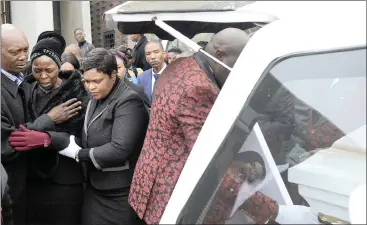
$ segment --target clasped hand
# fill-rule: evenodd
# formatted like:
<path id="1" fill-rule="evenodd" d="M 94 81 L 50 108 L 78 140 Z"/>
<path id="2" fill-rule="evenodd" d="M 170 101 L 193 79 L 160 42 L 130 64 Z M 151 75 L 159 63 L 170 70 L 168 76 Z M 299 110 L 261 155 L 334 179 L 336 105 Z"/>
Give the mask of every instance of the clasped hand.
<path id="1" fill-rule="evenodd" d="M 81 148 L 80 146 L 76 144 L 75 140 L 75 136 L 73 135 L 70 136 L 70 141 L 68 147 L 60 151 L 59 150 L 59 155 L 60 154 L 67 157 L 74 159 L 76 159 L 76 156 Z"/>
<path id="2" fill-rule="evenodd" d="M 22 125 L 19 126 L 20 131 L 16 131 L 12 132 L 8 140 L 11 146 L 17 151 L 27 151 L 36 148 L 43 147 L 47 147 L 51 144 L 51 139 L 48 133 L 41 132 L 28 129 Z"/>

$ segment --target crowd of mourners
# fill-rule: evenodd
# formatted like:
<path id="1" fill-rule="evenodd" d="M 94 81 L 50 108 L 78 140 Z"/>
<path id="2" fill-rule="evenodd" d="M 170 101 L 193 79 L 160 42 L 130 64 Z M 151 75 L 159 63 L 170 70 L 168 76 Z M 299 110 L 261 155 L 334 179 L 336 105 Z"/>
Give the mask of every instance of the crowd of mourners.
<path id="1" fill-rule="evenodd" d="M 34 47 L 30 50 L 26 35 L 12 24 L 3 24 L 1 28 L 2 43 L 1 64 L 1 173 L 2 223 L 18 225 L 102 225 L 159 224 L 161 218 L 192 148 L 207 117 L 229 74 L 227 69 L 200 53 L 183 52 L 175 48 L 165 51 L 160 41 L 150 41 L 142 34 L 129 35 L 136 44 L 133 49 L 121 46 L 112 49 L 96 48 L 85 40 L 83 29 L 76 29 L 74 33 L 78 43 L 67 46 L 63 36 L 53 31 L 46 31 L 40 34 Z M 308 206 L 284 206 L 258 191 L 242 205 L 241 209 L 257 224 L 274 222 L 282 224 L 301 221 L 311 222 L 316 220 L 311 216 Z M 209 42 L 198 43 L 210 54 L 232 68 L 250 38 L 244 31 L 234 28 L 227 28 L 215 34 Z M 264 177 L 264 161 L 255 154 L 249 152 L 235 158 L 242 163 L 234 163 L 223 180 L 224 193 L 229 187 L 239 188 L 229 185 L 238 179 L 234 173 L 249 168 L 244 174 L 249 181 Z M 238 193 L 217 195 L 204 223 L 210 224 L 223 224 L 230 216 L 230 206 Z M 335 139 L 342 137 L 342 133 L 335 132 Z"/>

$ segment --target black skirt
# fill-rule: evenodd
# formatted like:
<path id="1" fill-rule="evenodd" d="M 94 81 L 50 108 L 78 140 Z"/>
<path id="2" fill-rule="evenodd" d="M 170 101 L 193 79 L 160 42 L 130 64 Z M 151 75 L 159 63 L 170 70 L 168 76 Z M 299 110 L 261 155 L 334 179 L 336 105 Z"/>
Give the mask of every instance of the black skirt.
<path id="1" fill-rule="evenodd" d="M 144 224 L 137 215 L 128 202 L 128 190 L 123 191 L 119 194 L 109 195 L 102 194 L 98 191 L 89 185 L 87 186 L 84 197 L 83 211 L 82 216 L 82 225 L 131 225 Z"/>
<path id="2" fill-rule="evenodd" d="M 28 182 L 27 189 L 27 221 L 29 225 L 76 225 L 80 224 L 83 200 L 83 184 L 63 185 L 57 184 L 50 180 L 35 180 Z"/>

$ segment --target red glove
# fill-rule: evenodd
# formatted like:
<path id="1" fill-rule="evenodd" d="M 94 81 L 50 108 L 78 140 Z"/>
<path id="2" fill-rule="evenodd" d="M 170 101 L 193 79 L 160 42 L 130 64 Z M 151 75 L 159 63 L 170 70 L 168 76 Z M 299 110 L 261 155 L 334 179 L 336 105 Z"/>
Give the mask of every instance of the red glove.
<path id="1" fill-rule="evenodd" d="M 11 146 L 15 148 L 16 151 L 27 151 L 36 148 L 43 147 L 47 147 L 51 144 L 51 140 L 50 136 L 46 133 L 30 130 L 25 127 L 21 124 L 19 127 L 21 131 L 15 131 L 11 133 L 11 135 L 8 140 L 9 141 Z"/>

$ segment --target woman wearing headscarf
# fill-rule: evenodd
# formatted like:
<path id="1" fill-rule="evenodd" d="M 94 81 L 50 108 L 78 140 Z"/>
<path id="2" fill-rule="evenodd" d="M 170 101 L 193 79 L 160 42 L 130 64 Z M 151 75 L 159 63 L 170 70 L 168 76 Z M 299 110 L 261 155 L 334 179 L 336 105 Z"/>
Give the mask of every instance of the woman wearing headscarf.
<path id="1" fill-rule="evenodd" d="M 99 225 L 103 224 L 116 225 L 127 225 L 134 224 L 139 220 L 136 214 L 128 202 L 128 195 L 136 162 L 140 154 L 148 124 L 149 117 L 147 109 L 142 98 L 117 75 L 118 70 L 115 56 L 103 48 L 96 48 L 91 51 L 83 61 L 83 79 L 85 86 L 93 96 L 88 105 L 81 140 L 72 136 L 65 139 L 60 139 L 60 144 L 69 143 L 67 147 L 59 153 L 85 165 L 87 177 L 86 189 L 84 197 L 82 220 L 82 225 Z"/>
<path id="2" fill-rule="evenodd" d="M 28 151 L 30 162 L 28 173 L 27 190 L 27 221 L 31 224 L 54 224 L 71 225 L 80 223 L 81 210 L 83 199 L 83 184 L 84 180 L 81 165 L 67 157 L 58 154 L 59 145 L 55 144 L 53 139 L 59 135 L 64 135 L 68 134 L 80 137 L 82 130 L 87 102 L 88 102 L 88 95 L 81 80 L 81 75 L 77 70 L 67 71 L 61 71 L 61 55 L 65 47 L 65 40 L 61 35 L 53 31 L 46 31 L 39 35 L 37 42 L 32 51 L 31 56 L 33 75 L 28 81 L 32 86 L 30 96 L 29 110 L 32 118 L 36 118 L 41 115 L 49 111 L 55 106 L 70 99 L 76 98 L 82 102 L 81 111 L 75 113 L 73 117 L 66 122 L 59 124 L 55 124 L 55 131 L 32 131 L 22 126 L 20 127 L 21 131 L 17 132 L 13 132 L 9 140 L 11 145 L 18 151 Z M 44 133 L 43 140 L 29 140 L 23 134 L 28 132 L 33 132 Z M 33 144 L 36 142 L 42 144 Z"/>

